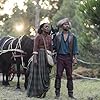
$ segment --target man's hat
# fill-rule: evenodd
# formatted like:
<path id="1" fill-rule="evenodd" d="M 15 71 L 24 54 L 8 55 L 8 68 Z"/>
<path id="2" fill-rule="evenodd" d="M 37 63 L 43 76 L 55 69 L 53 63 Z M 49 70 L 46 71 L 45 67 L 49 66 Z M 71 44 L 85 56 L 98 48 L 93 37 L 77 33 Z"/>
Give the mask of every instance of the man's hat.
<path id="1" fill-rule="evenodd" d="M 70 29 L 71 27 L 71 23 L 68 18 L 63 18 L 65 19 L 61 19 L 61 20 L 57 22 L 57 26 L 60 27 L 65 23 L 68 22 L 69 24 Z"/>

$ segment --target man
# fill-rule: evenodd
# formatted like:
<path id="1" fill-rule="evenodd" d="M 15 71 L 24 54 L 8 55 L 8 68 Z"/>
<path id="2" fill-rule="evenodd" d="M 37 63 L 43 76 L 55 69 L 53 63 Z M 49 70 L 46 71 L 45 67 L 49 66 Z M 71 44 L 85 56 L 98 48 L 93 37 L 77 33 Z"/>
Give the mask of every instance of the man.
<path id="1" fill-rule="evenodd" d="M 65 19 L 60 20 L 57 24 L 58 27 L 62 29 L 62 31 L 57 34 L 54 40 L 54 50 L 55 50 L 57 54 L 57 59 L 56 57 L 57 63 L 56 77 L 55 82 L 55 91 L 56 97 L 54 98 L 58 99 L 60 96 L 61 80 L 62 75 L 65 68 L 67 79 L 67 84 L 68 92 L 68 96 L 73 99 L 75 99 L 75 97 L 73 95 L 73 87 L 72 72 L 72 64 L 78 63 L 77 62 L 77 58 L 76 56 L 78 53 L 77 40 L 75 36 L 70 32 L 71 26 L 71 24 L 68 18 L 63 18 Z"/>

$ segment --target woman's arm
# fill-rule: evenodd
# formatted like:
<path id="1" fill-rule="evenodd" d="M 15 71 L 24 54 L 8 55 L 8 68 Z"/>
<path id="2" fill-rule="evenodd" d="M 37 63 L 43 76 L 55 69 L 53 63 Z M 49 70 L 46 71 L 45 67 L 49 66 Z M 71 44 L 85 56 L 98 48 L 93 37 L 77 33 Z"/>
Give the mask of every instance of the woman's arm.
<path id="1" fill-rule="evenodd" d="M 39 35 L 35 37 L 37 38 L 34 39 L 34 44 L 33 51 L 34 59 L 33 57 L 34 63 L 37 63 L 37 58 L 38 52 L 39 40 Z"/>

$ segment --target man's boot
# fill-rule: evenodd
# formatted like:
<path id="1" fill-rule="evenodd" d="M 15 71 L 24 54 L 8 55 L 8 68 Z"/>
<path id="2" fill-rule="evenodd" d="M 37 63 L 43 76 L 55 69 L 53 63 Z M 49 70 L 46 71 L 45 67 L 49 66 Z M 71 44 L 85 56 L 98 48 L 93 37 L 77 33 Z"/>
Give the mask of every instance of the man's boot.
<path id="1" fill-rule="evenodd" d="M 56 94 L 55 99 L 59 99 L 60 95 L 60 89 L 57 89 L 56 87 L 55 94 Z"/>
<path id="2" fill-rule="evenodd" d="M 68 96 L 72 99 L 77 100 L 73 95 L 73 91 L 72 90 L 68 90 Z"/>
<path id="3" fill-rule="evenodd" d="M 61 80 L 60 79 L 56 79 L 55 82 L 55 95 L 56 93 L 55 99 L 59 99 L 60 95 L 61 82 Z"/>
<path id="4" fill-rule="evenodd" d="M 76 99 L 73 95 L 73 81 L 72 80 L 68 80 L 67 82 L 68 94 L 69 97 L 76 100 Z"/>
<path id="5" fill-rule="evenodd" d="M 73 98 L 73 91 L 72 90 L 68 90 L 68 96 L 71 98 Z"/>

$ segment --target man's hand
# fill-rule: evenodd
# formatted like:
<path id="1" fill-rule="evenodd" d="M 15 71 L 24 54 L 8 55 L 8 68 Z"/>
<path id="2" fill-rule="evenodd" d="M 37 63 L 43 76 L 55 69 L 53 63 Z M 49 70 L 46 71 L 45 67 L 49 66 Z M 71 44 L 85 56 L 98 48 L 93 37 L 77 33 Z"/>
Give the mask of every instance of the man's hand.
<path id="1" fill-rule="evenodd" d="M 73 63 L 74 65 L 77 64 L 77 58 L 73 58 Z"/>
<path id="2" fill-rule="evenodd" d="M 77 65 L 77 56 L 75 54 L 73 57 L 73 67 L 76 63 Z"/>

